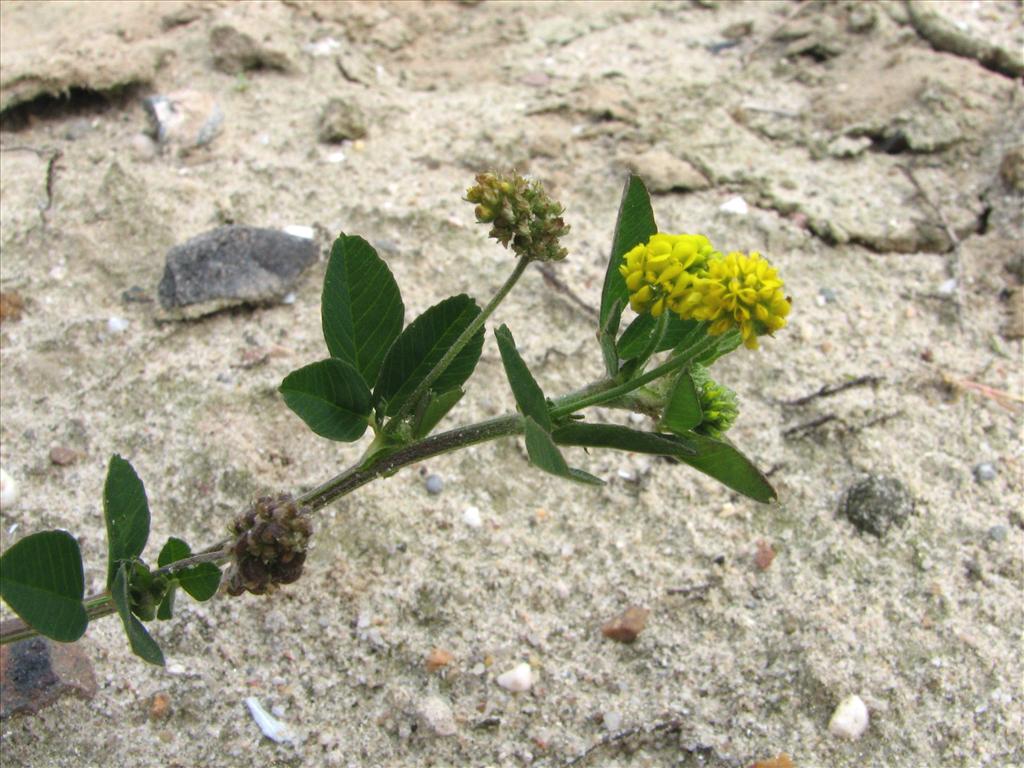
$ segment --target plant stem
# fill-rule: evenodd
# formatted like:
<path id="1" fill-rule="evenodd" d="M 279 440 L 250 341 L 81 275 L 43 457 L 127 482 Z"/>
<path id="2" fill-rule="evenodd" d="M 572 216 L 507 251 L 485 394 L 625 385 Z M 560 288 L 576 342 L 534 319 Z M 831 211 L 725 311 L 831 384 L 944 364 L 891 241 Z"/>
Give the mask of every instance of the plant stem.
<path id="1" fill-rule="evenodd" d="M 331 479 L 300 496 L 296 502 L 316 511 L 375 479 L 388 476 L 409 465 L 468 446 L 522 433 L 524 428 L 522 415 L 513 413 L 449 430 L 406 445 L 392 452 L 371 454 Z M 583 409 L 617 400 L 652 381 L 691 364 L 700 355 L 720 342 L 721 337 L 704 337 L 666 362 L 646 373 L 623 383 L 609 377 L 557 398 L 551 411 L 552 418 L 564 417 Z M 156 570 L 153 575 L 171 576 L 191 566 L 207 562 L 221 564 L 230 559 L 230 540 L 223 540 L 201 552 Z M 0 645 L 36 636 L 38 632 L 18 618 L 0 622 Z M 85 598 L 84 604 L 90 620 L 115 613 L 116 609 L 108 591 Z M 511 277 L 479 317 L 481 325 L 520 276 L 529 260 L 522 259 Z M 464 335 L 468 338 L 475 331 L 470 327 Z"/>
<path id="2" fill-rule="evenodd" d="M 483 325 L 501 302 L 508 294 L 525 271 L 532 259 L 524 255 L 518 261 L 513 271 L 488 303 L 445 353 L 441 359 L 420 383 L 395 415 L 383 429 L 386 434 L 391 433 L 410 414 L 433 383 L 444 371 Z"/>

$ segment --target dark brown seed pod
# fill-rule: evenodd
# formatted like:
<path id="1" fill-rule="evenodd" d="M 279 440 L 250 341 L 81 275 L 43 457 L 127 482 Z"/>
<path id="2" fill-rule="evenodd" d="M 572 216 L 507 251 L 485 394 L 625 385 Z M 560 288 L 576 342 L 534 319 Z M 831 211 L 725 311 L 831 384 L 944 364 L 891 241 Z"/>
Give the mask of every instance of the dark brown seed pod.
<path id="1" fill-rule="evenodd" d="M 247 591 L 256 594 L 265 594 L 275 589 L 276 585 L 293 583 L 301 576 L 313 527 L 309 517 L 310 510 L 302 507 L 287 494 L 274 497 L 263 497 L 257 500 L 250 509 L 237 517 L 230 527 L 231 532 L 236 538 L 232 549 L 234 561 L 227 574 L 227 592 L 232 595 L 239 595 Z"/>

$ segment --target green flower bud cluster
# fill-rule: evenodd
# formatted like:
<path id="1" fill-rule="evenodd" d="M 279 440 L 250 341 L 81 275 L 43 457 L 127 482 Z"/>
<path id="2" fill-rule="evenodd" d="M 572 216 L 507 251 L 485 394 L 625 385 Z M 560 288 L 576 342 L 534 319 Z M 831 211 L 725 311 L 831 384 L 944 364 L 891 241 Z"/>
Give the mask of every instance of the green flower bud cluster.
<path id="1" fill-rule="evenodd" d="M 702 414 L 702 421 L 693 431 L 713 438 L 718 438 L 730 429 L 738 415 L 738 402 L 735 392 L 711 379 L 705 368 L 696 364 L 690 372 L 698 393 Z"/>
<path id="2" fill-rule="evenodd" d="M 235 597 L 246 591 L 256 594 L 265 594 L 274 590 L 276 585 L 292 583 L 301 576 L 308 546 L 313 530 L 308 510 L 300 506 L 288 494 L 275 497 L 262 497 L 245 513 L 236 518 L 230 529 L 236 539 L 232 549 L 234 561 L 227 575 L 227 592 Z"/>
<path id="3" fill-rule="evenodd" d="M 539 182 L 528 180 L 516 173 L 506 174 L 485 173 L 476 176 L 476 184 L 467 191 L 466 200 L 476 204 L 475 213 L 478 222 L 491 224 L 490 236 L 520 256 L 537 261 L 552 261 L 564 259 L 568 251 L 560 245 L 559 239 L 570 231 L 562 218 L 563 206 L 549 197 Z"/>
<path id="4" fill-rule="evenodd" d="M 156 618 L 157 610 L 170 588 L 170 582 L 165 576 L 155 576 L 151 570 L 143 562 L 136 560 L 131 564 L 132 570 L 129 576 L 129 603 L 133 614 L 145 621 L 150 621 Z"/>

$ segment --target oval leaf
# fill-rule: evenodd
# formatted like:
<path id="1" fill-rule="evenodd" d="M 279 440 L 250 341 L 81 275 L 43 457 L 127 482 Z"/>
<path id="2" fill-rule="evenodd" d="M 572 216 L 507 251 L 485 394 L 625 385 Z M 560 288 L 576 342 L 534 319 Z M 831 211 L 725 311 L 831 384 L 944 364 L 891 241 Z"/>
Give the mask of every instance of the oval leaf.
<path id="1" fill-rule="evenodd" d="M 524 416 L 531 417 L 546 433 L 551 430 L 551 420 L 545 396 L 518 351 L 513 337 L 506 325 L 502 325 L 495 333 L 504 368 L 517 404 Z"/>
<path id="2" fill-rule="evenodd" d="M 599 325 L 602 347 L 605 352 L 606 364 L 610 375 L 617 373 L 617 363 L 615 359 L 614 342 L 618 330 L 621 313 L 628 302 L 628 293 L 625 282 L 618 269 L 625 254 L 638 244 L 645 243 L 657 230 L 649 194 L 642 180 L 634 175 L 629 175 L 625 185 L 616 224 L 612 246 L 602 291 Z"/>
<path id="3" fill-rule="evenodd" d="M 377 403 L 386 403 L 386 415 L 393 416 L 398 412 L 420 384 L 440 361 L 446 352 L 480 313 L 479 307 L 468 295 L 460 294 L 449 298 L 429 308 L 405 328 L 389 350 L 380 371 L 374 395 Z M 484 339 L 484 329 L 480 329 L 429 386 L 436 392 L 446 392 L 460 387 L 471 375 L 479 359 Z"/>
<path id="4" fill-rule="evenodd" d="M 108 543 L 108 572 L 107 587 L 111 587 L 119 563 L 139 557 L 142 553 L 148 538 L 150 525 L 150 514 L 144 485 L 129 462 L 116 454 L 111 457 L 105 482 L 103 500 Z"/>
<path id="5" fill-rule="evenodd" d="M 588 447 L 600 447 L 644 453 L 672 456 L 707 474 L 730 488 L 759 502 L 768 502 L 776 499 L 776 493 L 766 478 L 747 458 L 728 442 L 710 438 L 690 432 L 682 436 L 647 433 L 616 425 L 575 423 L 557 429 L 551 434 L 558 444 Z"/>
<path id="6" fill-rule="evenodd" d="M 602 480 L 582 470 L 570 468 L 561 453 L 548 431 L 544 429 L 531 417 L 527 416 L 524 423 L 525 427 L 525 439 L 527 450 L 531 463 L 538 468 L 556 476 L 592 485 L 605 485 Z"/>
<path id="7" fill-rule="evenodd" d="M 342 233 L 333 245 L 323 286 L 321 306 L 322 326 L 325 340 L 331 356 L 345 361 L 361 374 L 365 382 L 374 382 L 388 349 L 401 332 L 404 319 L 404 307 L 398 286 L 387 265 L 364 239 Z"/>
<path id="8" fill-rule="evenodd" d="M 111 588 L 111 596 L 123 624 L 133 652 L 138 656 L 151 664 L 163 666 L 165 662 L 163 654 L 158 644 L 150 635 L 143 624 L 132 614 L 128 593 L 128 577 L 127 572 L 130 565 L 123 562 L 117 569 Z"/>
<path id="9" fill-rule="evenodd" d="M 73 642 L 83 635 L 88 623 L 88 617 L 82 602 L 84 591 L 84 575 L 80 549 L 76 540 L 67 531 L 42 531 L 25 537 L 6 550 L 0 558 L 0 595 L 20 617 L 42 635 L 61 642 Z"/>
<path id="10" fill-rule="evenodd" d="M 221 578 L 221 570 L 214 563 L 201 563 L 175 573 L 173 577 L 192 598 L 200 602 L 210 599 L 217 591 Z M 159 555 L 158 566 L 162 567 L 191 557 L 192 553 L 188 544 L 179 538 L 170 537 Z M 173 608 L 173 588 L 159 608 L 164 609 L 164 603 L 167 603 L 168 619 Z M 158 618 L 164 618 L 158 612 Z"/>
<path id="11" fill-rule="evenodd" d="M 368 426 L 368 419 L 372 409 L 370 392 L 361 375 L 349 364 L 339 359 L 331 358 L 304 367 L 289 374 L 283 381 L 279 389 L 287 405 L 317 434 L 328 439 L 342 441 L 353 441 L 360 438 Z"/>
<path id="12" fill-rule="evenodd" d="M 677 434 L 682 434 L 698 426 L 703 418 L 703 414 L 697 389 L 689 372 L 684 370 L 677 376 L 660 422 L 659 427 Z"/>

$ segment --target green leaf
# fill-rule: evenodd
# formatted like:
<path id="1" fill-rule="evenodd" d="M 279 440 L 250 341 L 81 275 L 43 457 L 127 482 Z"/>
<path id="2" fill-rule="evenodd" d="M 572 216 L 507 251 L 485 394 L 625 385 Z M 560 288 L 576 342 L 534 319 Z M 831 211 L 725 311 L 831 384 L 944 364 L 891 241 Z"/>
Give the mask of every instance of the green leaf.
<path id="1" fill-rule="evenodd" d="M 150 635 L 143 624 L 132 614 L 128 593 L 128 570 L 131 566 L 127 563 L 121 563 L 116 571 L 111 588 L 111 596 L 125 629 L 132 650 L 135 654 L 151 664 L 163 666 L 165 662 L 163 654 L 158 644 Z"/>
<path id="2" fill-rule="evenodd" d="M 695 456 L 697 452 L 696 448 L 690 441 L 690 436 L 683 438 L 678 436 L 644 432 L 617 425 L 581 423 L 577 422 L 556 428 L 551 434 L 557 444 L 590 447 L 608 448 L 639 453 L 672 456 L 680 459 L 684 455 Z"/>
<path id="3" fill-rule="evenodd" d="M 176 591 L 176 585 L 172 584 L 164 598 L 158 607 L 156 618 L 162 621 L 168 620 L 172 618 L 175 601 Z"/>
<path id="4" fill-rule="evenodd" d="M 214 563 L 201 563 L 175 573 L 173 577 L 192 598 L 200 602 L 206 601 L 216 594 L 221 578 L 221 570 Z M 161 568 L 192 556 L 191 550 L 188 544 L 182 540 L 175 537 L 170 537 L 158 556 L 158 566 Z"/>
<path id="5" fill-rule="evenodd" d="M 532 464 L 541 470 L 560 477 L 592 485 L 604 485 L 602 480 L 581 470 L 570 468 L 552 438 L 551 434 L 540 425 L 530 416 L 525 416 L 525 441 L 528 455 Z"/>
<path id="6" fill-rule="evenodd" d="M 738 348 L 742 343 L 742 337 L 739 331 L 734 329 L 734 330 L 727 332 L 720 337 L 718 343 L 695 361 L 705 367 L 709 367 L 718 359 Z"/>
<path id="7" fill-rule="evenodd" d="M 194 599 L 200 602 L 208 600 L 216 594 L 221 580 L 221 571 L 214 563 L 198 563 L 174 575 L 181 587 Z"/>
<path id="8" fill-rule="evenodd" d="M 628 292 L 623 278 L 618 269 L 626 253 L 640 243 L 646 243 L 651 236 L 658 232 L 647 189 L 639 177 L 630 174 L 626 182 L 622 197 L 602 292 L 599 326 L 602 337 L 602 346 L 614 339 L 618 330 L 621 312 L 628 302 Z M 617 364 L 614 370 L 609 370 L 610 375 L 617 373 Z"/>
<path id="9" fill-rule="evenodd" d="M 331 358 L 308 365 L 289 374 L 283 381 L 279 389 L 287 405 L 318 435 L 333 440 L 350 442 L 359 439 L 366 430 L 372 407 L 370 392 L 362 377 L 351 365 L 337 358 Z"/>
<path id="10" fill-rule="evenodd" d="M 659 426 L 668 431 L 678 434 L 682 434 L 698 426 L 701 422 L 703 414 L 697 389 L 689 372 L 684 370 L 677 376 L 665 407 Z"/>
<path id="11" fill-rule="evenodd" d="M 79 543 L 66 531 L 53 530 L 34 533 L 20 540 L 5 551 L 0 559 L 0 595 L 20 617 L 42 635 L 61 642 L 72 642 L 84 635 L 88 622 L 88 616 L 82 602 L 84 591 L 84 575 Z"/>
<path id="12" fill-rule="evenodd" d="M 767 479 L 752 462 L 729 442 L 721 438 L 717 439 L 691 433 L 685 437 L 693 441 L 697 449 L 697 455 L 680 455 L 679 459 L 736 491 L 759 502 L 766 503 L 776 500 L 777 494 Z"/>
<path id="13" fill-rule="evenodd" d="M 429 308 L 404 329 L 389 350 L 380 371 L 374 394 L 377 403 L 386 403 L 386 415 L 394 416 L 420 384 L 441 360 L 445 353 L 480 313 L 479 306 L 467 295 L 461 294 L 449 298 Z M 484 339 L 484 330 L 482 326 L 439 376 L 429 385 L 435 392 L 446 392 L 460 387 L 471 375 L 479 359 Z"/>
<path id="14" fill-rule="evenodd" d="M 413 439 L 420 439 L 428 435 L 465 394 L 464 390 L 460 388 L 455 388 L 439 395 L 429 390 L 424 400 L 421 407 L 417 409 L 417 414 L 413 431 Z"/>
<path id="15" fill-rule="evenodd" d="M 517 404 L 523 415 L 532 418 L 546 433 L 551 431 L 551 420 L 545 396 L 518 351 L 512 334 L 506 325 L 502 325 L 495 333 L 504 368 Z"/>
<path id="16" fill-rule="evenodd" d="M 748 459 L 727 441 L 707 437 L 690 432 L 682 436 L 646 433 L 615 425 L 575 423 L 557 429 L 551 434 L 558 444 L 588 447 L 603 447 L 642 453 L 671 456 L 690 465 L 736 491 L 760 502 L 768 502 L 776 498 L 776 493 L 767 480 Z"/>
<path id="17" fill-rule="evenodd" d="M 162 568 L 173 563 L 187 558 L 191 556 L 191 550 L 188 544 L 180 538 L 170 536 L 168 540 L 159 553 L 157 562 L 158 568 Z"/>
<path id="18" fill-rule="evenodd" d="M 331 356 L 345 361 L 361 374 L 365 382 L 374 382 L 388 349 L 401 332 L 404 318 L 404 307 L 398 286 L 389 268 L 364 239 L 342 233 L 333 245 L 323 286 L 321 310 L 324 337 Z"/>
<path id="19" fill-rule="evenodd" d="M 113 455 L 110 461 L 104 489 L 103 501 L 108 543 L 108 589 L 112 584 L 119 562 L 131 560 L 140 556 L 148 539 L 150 523 L 150 514 L 144 486 L 130 463 L 118 455 Z"/>

